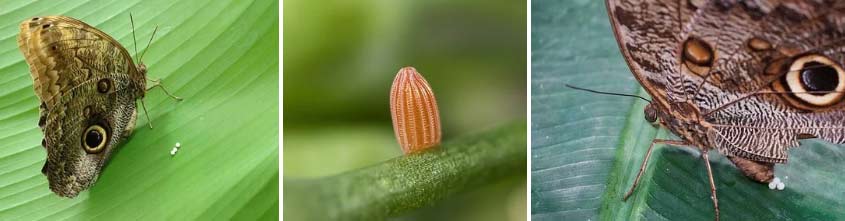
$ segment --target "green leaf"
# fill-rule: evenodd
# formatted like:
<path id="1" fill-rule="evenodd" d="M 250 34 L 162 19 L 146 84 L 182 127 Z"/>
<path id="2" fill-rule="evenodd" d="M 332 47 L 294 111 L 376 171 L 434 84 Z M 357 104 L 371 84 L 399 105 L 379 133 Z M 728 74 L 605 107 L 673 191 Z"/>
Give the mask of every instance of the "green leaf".
<path id="1" fill-rule="evenodd" d="M 333 176 L 311 179 L 285 179 L 285 219 L 300 220 L 381 220 L 391 216 L 396 216 L 415 209 L 425 207 L 463 192 L 480 188 L 505 178 L 524 173 L 525 166 L 526 126 L 524 120 L 471 136 L 466 136 L 445 142 L 437 148 L 420 153 L 401 156 L 372 166 L 350 171 Z"/>
<path id="2" fill-rule="evenodd" d="M 41 1 L 14 0 L 0 2 L 0 144 L 0 220 L 41 219 L 97 219 L 112 220 L 135 219 L 151 220 L 174 219 L 278 219 L 278 36 L 278 2 L 271 0 L 233 1 L 186 0 L 182 1 L 157 0 L 143 1 Z M 39 101 L 34 95 L 28 67 L 17 47 L 18 24 L 29 17 L 60 14 L 77 18 L 111 35 L 133 54 L 133 44 L 129 13 L 134 16 L 139 52 L 144 48 L 156 25 L 160 28 L 144 58 L 150 79 L 160 79 L 170 92 L 185 98 L 183 102 L 176 102 L 157 89 L 150 90 L 144 100 L 155 129 L 147 128 L 147 118 L 140 111 L 134 135 L 113 156 L 94 186 L 73 199 L 58 197 L 49 190 L 46 178 L 40 171 L 47 155 L 40 144 L 42 135 L 37 126 Z M 182 146 L 174 157 L 169 154 L 177 141 Z"/>
<path id="3" fill-rule="evenodd" d="M 531 158 L 532 200 L 531 207 L 533 220 L 638 220 L 713 220 L 714 214 L 704 162 L 695 148 L 657 145 L 636 192 L 626 202 L 621 199 L 632 183 L 652 138 L 679 139 L 664 129 L 656 129 L 643 119 L 644 101 L 625 97 L 599 95 L 567 88 L 564 83 L 597 90 L 646 95 L 632 75 L 621 55 L 612 32 L 603 1 L 534 1 L 532 7 L 532 154 Z M 726 220 L 833 220 L 845 218 L 845 201 L 840 200 L 845 193 L 844 177 L 840 175 L 845 168 L 845 148 L 814 140 L 803 142 L 803 146 L 790 150 L 789 164 L 777 165 L 775 175 L 787 184 L 784 191 L 770 190 L 766 184 L 757 183 L 746 178 L 724 157 L 713 151 L 710 155 L 722 218 Z"/>

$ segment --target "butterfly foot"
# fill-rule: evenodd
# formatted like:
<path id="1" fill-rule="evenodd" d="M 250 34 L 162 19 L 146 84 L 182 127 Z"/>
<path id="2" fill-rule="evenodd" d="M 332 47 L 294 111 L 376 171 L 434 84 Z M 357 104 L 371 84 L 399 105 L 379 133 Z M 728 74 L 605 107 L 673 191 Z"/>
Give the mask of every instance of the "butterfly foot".
<path id="1" fill-rule="evenodd" d="M 151 87 L 147 88 L 146 91 L 149 91 L 156 87 L 157 87 L 161 88 L 163 92 L 171 98 L 177 101 L 181 101 L 184 99 L 181 97 L 179 97 L 172 94 L 161 84 L 161 79 L 156 79 L 152 80 L 149 80 L 153 83 Z"/>

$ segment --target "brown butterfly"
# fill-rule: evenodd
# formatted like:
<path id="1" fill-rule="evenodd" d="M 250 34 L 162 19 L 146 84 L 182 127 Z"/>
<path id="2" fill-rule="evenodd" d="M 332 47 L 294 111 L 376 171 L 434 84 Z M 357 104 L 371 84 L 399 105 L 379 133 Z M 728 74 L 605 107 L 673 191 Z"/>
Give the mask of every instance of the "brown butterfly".
<path id="1" fill-rule="evenodd" d="M 18 37 L 19 48 L 29 65 L 35 93 L 41 102 L 39 125 L 44 135 L 42 145 L 47 151 L 47 159 L 41 171 L 48 177 L 50 189 L 58 195 L 66 197 L 74 197 L 80 192 L 90 187 L 96 180 L 102 168 L 118 145 L 133 132 L 137 115 L 136 108 L 136 100 L 143 98 L 146 92 L 146 67 L 142 62 L 136 65 L 129 53 L 113 38 L 101 31 L 79 20 L 64 16 L 46 16 L 27 19 L 20 24 L 20 33 Z M 154 81 L 154 87 L 160 86 L 159 81 Z"/>
<path id="2" fill-rule="evenodd" d="M 760 0 L 756 1 L 638 0 L 607 0 L 608 13 L 621 50 L 635 76 L 654 100 L 645 107 L 646 119 L 651 122 L 659 120 L 659 124 L 679 136 L 681 140 L 654 140 L 649 148 L 636 179 L 624 199 L 633 193 L 650 155 L 653 146 L 657 143 L 694 147 L 700 150 L 708 173 L 716 219 L 719 218 L 718 200 L 707 151 L 715 150 L 726 156 L 748 177 L 756 182 L 767 183 L 773 179 L 774 163 L 787 163 L 787 149 L 799 146 L 799 139 L 818 138 L 834 143 L 845 143 L 845 74 L 842 67 L 845 57 L 845 2 L 829 0 L 821 1 Z"/>

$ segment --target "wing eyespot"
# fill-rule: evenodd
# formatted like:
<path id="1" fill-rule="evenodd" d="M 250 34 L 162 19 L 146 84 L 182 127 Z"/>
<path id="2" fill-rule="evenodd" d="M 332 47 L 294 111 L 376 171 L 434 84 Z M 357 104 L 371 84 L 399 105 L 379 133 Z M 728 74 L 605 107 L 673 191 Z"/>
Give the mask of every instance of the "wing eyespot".
<path id="1" fill-rule="evenodd" d="M 689 38 L 684 42 L 683 51 L 683 56 L 684 60 L 692 63 L 699 66 L 703 66 L 707 67 L 711 66 L 714 59 L 714 52 L 711 46 L 703 41 L 697 38 Z"/>
<path id="2" fill-rule="evenodd" d="M 702 76 L 709 72 L 715 59 L 715 50 L 708 43 L 701 39 L 694 37 L 690 37 L 681 45 L 682 49 L 681 58 L 685 68 L 696 75 Z"/>
<path id="3" fill-rule="evenodd" d="M 109 135 L 105 128 L 97 124 L 95 124 L 88 127 L 85 131 L 82 136 L 82 140 L 83 148 L 87 153 L 92 154 L 100 153 L 104 148 L 108 139 Z"/>
<path id="4" fill-rule="evenodd" d="M 111 90 L 111 86 L 112 84 L 110 80 L 106 78 L 99 80 L 97 84 L 97 88 L 98 92 L 102 93 L 106 93 L 110 91 Z"/>
<path id="5" fill-rule="evenodd" d="M 792 106 L 810 110 L 832 106 L 841 103 L 845 97 L 845 70 L 838 63 L 823 55 L 817 54 L 807 54 L 796 58 L 789 65 L 787 71 L 780 80 L 775 83 L 774 87 L 775 91 L 784 92 L 781 96 L 786 98 Z"/>
<path id="6" fill-rule="evenodd" d="M 747 45 L 751 50 L 756 51 L 765 51 L 770 50 L 773 48 L 771 43 L 761 38 L 755 37 L 753 37 L 747 41 Z"/>

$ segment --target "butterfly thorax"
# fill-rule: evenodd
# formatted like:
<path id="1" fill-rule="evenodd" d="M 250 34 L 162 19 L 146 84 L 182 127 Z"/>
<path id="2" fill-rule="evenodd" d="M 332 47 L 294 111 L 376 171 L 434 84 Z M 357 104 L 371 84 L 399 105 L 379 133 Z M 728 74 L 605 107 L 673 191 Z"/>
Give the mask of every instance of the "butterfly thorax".
<path id="1" fill-rule="evenodd" d="M 648 105 L 654 107 L 646 107 L 649 108 L 654 108 L 660 120 L 660 124 L 678 136 L 692 145 L 704 150 L 708 150 L 713 146 L 710 140 L 707 136 L 708 132 L 711 128 L 710 124 L 705 121 L 698 106 L 690 102 L 670 102 L 670 108 L 664 108 L 658 105 Z"/>
<path id="2" fill-rule="evenodd" d="M 135 89 L 137 90 L 135 94 L 136 94 L 138 98 L 143 98 L 146 93 L 146 77 L 147 69 L 146 65 L 142 62 L 140 62 L 136 67 L 136 69 L 139 74 L 131 76 L 134 83 Z"/>

